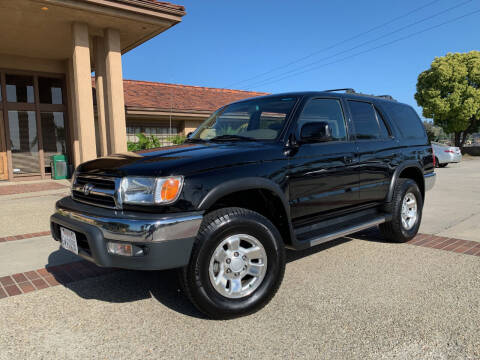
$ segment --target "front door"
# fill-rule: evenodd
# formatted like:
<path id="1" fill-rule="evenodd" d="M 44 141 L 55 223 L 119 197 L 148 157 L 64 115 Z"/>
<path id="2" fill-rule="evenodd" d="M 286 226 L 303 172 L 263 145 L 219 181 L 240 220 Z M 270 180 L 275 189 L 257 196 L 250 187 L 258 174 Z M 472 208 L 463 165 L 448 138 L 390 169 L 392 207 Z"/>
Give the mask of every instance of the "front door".
<path id="1" fill-rule="evenodd" d="M 300 140 L 300 130 L 304 124 L 317 121 L 326 122 L 331 130 L 331 140 L 326 142 L 306 143 L 301 143 L 296 153 L 291 156 L 289 178 L 291 214 L 293 220 L 306 220 L 310 217 L 320 215 L 327 212 L 352 206 L 358 203 L 358 192 L 353 190 L 358 187 L 358 172 L 355 168 L 355 143 L 349 139 L 345 123 L 345 119 L 340 100 L 330 98 L 326 99 L 312 99 L 307 103 L 298 119 L 296 137 Z"/>

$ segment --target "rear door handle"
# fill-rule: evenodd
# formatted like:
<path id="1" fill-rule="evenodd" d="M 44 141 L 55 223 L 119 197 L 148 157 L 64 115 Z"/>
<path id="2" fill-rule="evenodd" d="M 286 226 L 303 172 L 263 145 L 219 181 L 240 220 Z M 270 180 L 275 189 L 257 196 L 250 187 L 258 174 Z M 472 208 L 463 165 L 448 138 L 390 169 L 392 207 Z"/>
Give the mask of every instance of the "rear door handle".
<path id="1" fill-rule="evenodd" d="M 353 161 L 353 157 L 351 156 L 344 156 L 343 158 L 343 162 L 346 164 L 351 164 Z"/>

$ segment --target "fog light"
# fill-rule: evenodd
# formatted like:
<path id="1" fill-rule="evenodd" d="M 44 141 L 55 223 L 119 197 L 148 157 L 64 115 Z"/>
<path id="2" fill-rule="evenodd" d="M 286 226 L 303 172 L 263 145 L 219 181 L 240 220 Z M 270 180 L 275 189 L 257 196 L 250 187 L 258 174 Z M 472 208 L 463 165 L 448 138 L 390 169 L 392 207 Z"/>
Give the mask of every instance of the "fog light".
<path id="1" fill-rule="evenodd" d="M 133 254 L 133 248 L 131 244 L 127 244 L 111 242 L 108 242 L 107 245 L 108 252 L 112 254 L 126 256 L 132 256 Z"/>

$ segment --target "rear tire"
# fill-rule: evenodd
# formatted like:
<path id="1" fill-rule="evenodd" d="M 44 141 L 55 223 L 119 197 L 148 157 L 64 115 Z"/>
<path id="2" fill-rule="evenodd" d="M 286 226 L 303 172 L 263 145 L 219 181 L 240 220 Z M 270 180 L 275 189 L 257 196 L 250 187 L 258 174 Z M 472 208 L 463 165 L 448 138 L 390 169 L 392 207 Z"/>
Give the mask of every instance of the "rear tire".
<path id="1" fill-rule="evenodd" d="M 283 241 L 278 230 L 267 218 L 256 212 L 247 209 L 234 207 L 220 209 L 212 212 L 205 216 L 196 239 L 189 264 L 184 268 L 180 270 L 180 279 L 183 290 L 195 306 L 208 317 L 216 319 L 228 319 L 246 315 L 257 311 L 263 307 L 273 298 L 283 279 L 285 268 L 285 251 Z"/>
<path id="2" fill-rule="evenodd" d="M 387 206 L 387 212 L 392 213 L 392 220 L 383 224 L 379 225 L 380 230 L 385 239 L 394 242 L 402 243 L 410 240 L 417 234 L 421 221 L 423 205 L 423 199 L 417 183 L 410 179 L 399 178 L 395 186 L 392 200 Z"/>
<path id="3" fill-rule="evenodd" d="M 448 163 L 446 163 L 440 164 L 439 162 L 438 167 L 443 168 L 447 167 Z"/>

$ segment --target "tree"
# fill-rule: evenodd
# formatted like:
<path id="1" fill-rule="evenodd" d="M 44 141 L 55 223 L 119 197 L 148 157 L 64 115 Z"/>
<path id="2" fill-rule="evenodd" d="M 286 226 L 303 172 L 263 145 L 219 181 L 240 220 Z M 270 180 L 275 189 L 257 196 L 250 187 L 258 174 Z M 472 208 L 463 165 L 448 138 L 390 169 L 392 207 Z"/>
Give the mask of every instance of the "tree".
<path id="1" fill-rule="evenodd" d="M 439 126 L 447 133 L 453 133 L 455 145 L 462 149 L 468 136 L 478 130 L 480 125 L 480 51 L 472 51 L 468 53 L 449 53 L 443 57 L 436 57 L 432 63 L 430 68 L 419 75 L 417 83 L 417 90 L 415 98 L 419 106 L 423 107 L 423 117 L 432 118 L 435 125 Z"/>
<path id="2" fill-rule="evenodd" d="M 433 124 L 427 121 L 424 121 L 423 124 L 427 134 L 428 138 L 428 139 L 430 142 L 438 140 L 436 138 L 435 132 L 433 128 Z"/>

